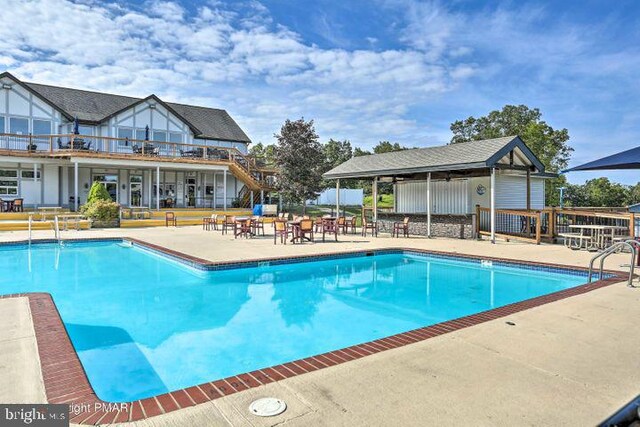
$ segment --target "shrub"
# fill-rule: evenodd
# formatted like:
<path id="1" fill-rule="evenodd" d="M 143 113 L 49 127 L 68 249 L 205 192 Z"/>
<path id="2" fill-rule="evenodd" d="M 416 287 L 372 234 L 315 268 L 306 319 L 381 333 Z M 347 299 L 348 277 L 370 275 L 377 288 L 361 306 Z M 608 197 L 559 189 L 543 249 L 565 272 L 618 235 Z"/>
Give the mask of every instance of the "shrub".
<path id="1" fill-rule="evenodd" d="M 89 192 L 87 200 L 87 204 L 91 204 L 95 201 L 99 200 L 106 201 L 111 201 L 111 197 L 107 190 L 106 190 L 105 186 L 98 182 L 93 182 Z"/>
<path id="2" fill-rule="evenodd" d="M 119 211 L 120 207 L 118 203 L 114 202 L 109 197 L 109 200 L 96 199 L 84 205 L 81 209 L 82 214 L 94 220 L 103 221 L 107 221 L 117 219 L 119 216 Z"/>

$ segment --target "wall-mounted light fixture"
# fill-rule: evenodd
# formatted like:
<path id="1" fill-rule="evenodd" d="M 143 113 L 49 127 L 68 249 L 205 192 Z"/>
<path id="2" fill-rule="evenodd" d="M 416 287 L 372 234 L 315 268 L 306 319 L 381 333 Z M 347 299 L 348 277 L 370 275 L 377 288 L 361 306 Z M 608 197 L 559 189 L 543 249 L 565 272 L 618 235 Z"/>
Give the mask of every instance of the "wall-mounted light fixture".
<path id="1" fill-rule="evenodd" d="M 84 183 L 84 188 L 87 189 L 89 188 L 89 183 Z"/>
<path id="2" fill-rule="evenodd" d="M 156 104 L 149 104 L 149 108 L 151 109 L 155 109 L 156 108 Z"/>
<path id="3" fill-rule="evenodd" d="M 10 89 L 12 89 L 12 85 L 10 84 L 3 83 L 2 85 L 2 89 L 12 90 Z"/>
<path id="4" fill-rule="evenodd" d="M 122 190 L 126 190 L 126 184 L 122 184 Z"/>

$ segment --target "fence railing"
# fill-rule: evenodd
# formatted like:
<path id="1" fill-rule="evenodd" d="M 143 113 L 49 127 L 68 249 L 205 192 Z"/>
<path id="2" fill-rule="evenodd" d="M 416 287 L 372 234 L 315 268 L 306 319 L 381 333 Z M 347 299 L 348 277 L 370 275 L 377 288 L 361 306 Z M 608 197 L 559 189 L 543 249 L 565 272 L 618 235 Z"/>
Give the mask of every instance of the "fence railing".
<path id="1" fill-rule="evenodd" d="M 161 158 L 206 160 L 213 161 L 232 161 L 257 181 L 264 181 L 267 175 L 258 164 L 253 156 L 243 154 L 235 148 L 211 146 L 196 144 L 167 142 L 159 141 L 69 134 L 51 135 L 28 135 L 6 134 L 0 133 L 0 150 L 20 151 L 37 154 L 70 153 L 94 153 L 111 154 L 150 158 L 156 157 Z"/>
<path id="2" fill-rule="evenodd" d="M 538 244 L 543 240 L 554 241 L 563 234 L 575 232 L 572 226 L 581 225 L 595 225 L 612 227 L 615 236 L 633 238 L 640 234 L 640 218 L 636 218 L 635 214 L 630 212 L 614 211 L 609 208 L 578 208 L 580 209 L 551 207 L 540 210 L 496 209 L 495 234 L 499 237 L 509 239 L 516 239 L 534 242 Z M 489 208 L 476 206 L 476 233 L 480 235 L 491 235 L 491 213 Z"/>

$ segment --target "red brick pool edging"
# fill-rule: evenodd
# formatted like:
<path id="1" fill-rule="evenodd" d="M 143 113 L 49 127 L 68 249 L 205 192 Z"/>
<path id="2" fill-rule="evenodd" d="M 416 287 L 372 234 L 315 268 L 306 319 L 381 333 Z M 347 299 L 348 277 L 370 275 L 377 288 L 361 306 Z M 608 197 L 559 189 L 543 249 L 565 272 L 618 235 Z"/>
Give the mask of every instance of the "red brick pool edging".
<path id="1" fill-rule="evenodd" d="M 105 402 L 98 398 L 89 382 L 83 367 L 70 339 L 51 295 L 47 293 L 33 293 L 0 295 L 1 298 L 27 297 L 33 321 L 47 400 L 49 403 L 70 404 L 71 422 L 80 424 L 93 425 L 136 421 L 192 406 L 255 387 L 361 358 L 373 354 L 414 343 L 513 314 L 518 312 L 611 285 L 626 279 L 621 272 L 607 271 L 612 277 L 463 317 L 401 333 L 372 341 L 258 370 L 123 404 Z M 586 269 L 555 264 L 539 263 L 445 252 L 405 248 L 391 248 L 378 250 L 360 251 L 303 256 L 298 258 L 318 258 L 355 253 L 401 250 L 418 253 L 443 255 L 470 259 L 496 261 L 581 271 Z M 190 262 L 207 266 L 267 262 L 271 260 L 254 260 L 226 263 L 214 263 L 135 239 L 126 238 L 132 242 Z M 282 260 L 288 257 L 270 259 Z"/>

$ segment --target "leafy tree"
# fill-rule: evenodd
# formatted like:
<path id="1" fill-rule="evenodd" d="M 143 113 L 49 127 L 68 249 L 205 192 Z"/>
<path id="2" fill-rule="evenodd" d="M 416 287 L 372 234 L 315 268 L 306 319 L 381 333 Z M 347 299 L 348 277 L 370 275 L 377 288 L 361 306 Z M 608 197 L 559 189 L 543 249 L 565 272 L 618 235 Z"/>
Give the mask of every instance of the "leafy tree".
<path id="1" fill-rule="evenodd" d="M 630 205 L 640 203 L 640 182 L 638 182 L 638 183 L 634 185 L 629 187 L 629 193 L 628 200 L 627 204 Z"/>
<path id="2" fill-rule="evenodd" d="M 111 197 L 104 185 L 99 182 L 94 181 L 90 189 L 87 199 L 87 204 L 90 204 L 96 201 L 101 200 L 108 201 L 112 201 Z"/>
<path id="3" fill-rule="evenodd" d="M 519 135 L 526 144 L 545 166 L 546 171 L 556 173 L 566 168 L 571 154 L 573 150 L 567 143 L 569 136 L 567 129 L 555 129 L 542 120 L 542 115 L 539 109 L 535 108 L 532 109 L 524 105 L 506 105 L 500 110 L 491 111 L 488 115 L 478 118 L 470 117 L 464 120 L 458 120 L 451 124 L 450 128 L 453 134 L 451 143 L 456 143 L 515 135 Z M 546 198 L 547 204 L 555 205 L 559 204 L 559 187 L 566 186 L 566 180 L 563 176 L 556 179 L 548 180 L 546 187 Z"/>
<path id="4" fill-rule="evenodd" d="M 351 144 L 349 140 L 339 141 L 331 139 L 323 146 L 323 150 L 326 161 L 327 171 L 345 162 L 353 157 L 353 152 Z"/>
<path id="5" fill-rule="evenodd" d="M 569 206 L 583 207 L 587 206 L 600 207 L 617 207 L 626 206 L 633 203 L 631 194 L 633 188 L 638 187 L 638 184 L 633 187 L 626 186 L 619 183 L 613 183 L 607 177 L 602 177 L 586 181 L 584 185 L 578 185 L 568 184 L 565 193 L 565 200 Z"/>
<path id="6" fill-rule="evenodd" d="M 304 215 L 306 200 L 315 198 L 323 188 L 322 177 L 325 167 L 325 158 L 323 150 L 313 125 L 313 119 L 307 122 L 303 119 L 292 121 L 287 119 L 281 129 L 279 134 L 274 135 L 277 139 L 277 144 L 275 148 L 276 164 L 278 168 L 277 179 L 277 186 L 280 193 L 288 200 L 302 204 Z"/>
<path id="7" fill-rule="evenodd" d="M 249 151 L 249 155 L 255 158 L 258 162 L 262 162 L 265 166 L 271 166 L 275 165 L 275 146 L 271 144 L 267 145 L 264 145 L 260 142 L 251 147 Z"/>
<path id="8" fill-rule="evenodd" d="M 375 146 L 373 150 L 375 154 L 378 154 L 392 152 L 406 150 L 410 148 L 402 146 L 398 143 L 393 143 L 386 141 L 381 141 Z"/>
<path id="9" fill-rule="evenodd" d="M 353 151 L 353 156 L 356 157 L 368 155 L 372 154 L 371 152 L 364 150 L 358 147 L 356 147 Z"/>

